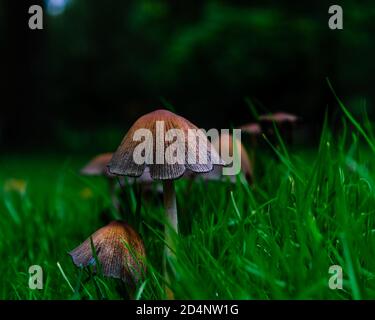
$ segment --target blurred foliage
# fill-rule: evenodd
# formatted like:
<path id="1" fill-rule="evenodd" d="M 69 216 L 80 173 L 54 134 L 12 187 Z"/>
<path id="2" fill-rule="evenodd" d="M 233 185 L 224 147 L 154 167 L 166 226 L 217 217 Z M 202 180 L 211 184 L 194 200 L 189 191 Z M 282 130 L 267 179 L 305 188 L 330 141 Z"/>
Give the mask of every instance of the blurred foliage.
<path id="1" fill-rule="evenodd" d="M 299 114 L 308 122 L 319 124 L 327 106 L 333 111 L 337 108 L 326 85 L 326 77 L 330 78 L 339 95 L 349 103 L 352 112 L 358 115 L 362 110 L 364 98 L 370 115 L 374 116 L 374 95 L 371 87 L 373 75 L 372 67 L 375 48 L 372 38 L 374 28 L 375 4 L 368 0 L 360 3 L 350 0 L 337 2 L 344 9 L 344 31 L 333 31 L 328 28 L 328 2 L 322 1 L 306 4 L 290 1 L 226 1 L 222 0 L 194 1 L 184 4 L 169 0 L 106 1 L 70 0 L 62 14 L 46 16 L 45 30 L 38 35 L 38 53 L 28 49 L 30 75 L 35 91 L 41 92 L 41 97 L 27 100 L 32 109 L 26 115 L 51 134 L 51 139 L 59 139 L 59 128 L 88 131 L 94 135 L 98 127 L 115 127 L 123 133 L 139 115 L 163 105 L 162 98 L 174 105 L 176 111 L 203 127 L 227 127 L 251 120 L 244 98 L 249 97 L 261 112 L 285 110 Z M 4 117 L 11 121 L 19 115 L 16 107 Z M 10 20 L 17 9 L 5 11 Z M 23 109 L 25 100 L 12 102 Z M 26 120 L 21 127 L 26 131 L 29 125 Z M 15 75 L 15 81 L 26 81 Z"/>

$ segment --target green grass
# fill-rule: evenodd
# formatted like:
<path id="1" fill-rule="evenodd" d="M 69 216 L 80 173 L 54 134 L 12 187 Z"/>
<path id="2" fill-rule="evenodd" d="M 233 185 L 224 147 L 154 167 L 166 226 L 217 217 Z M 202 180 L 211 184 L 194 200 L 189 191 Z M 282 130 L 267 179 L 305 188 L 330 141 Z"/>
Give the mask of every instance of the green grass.
<path id="1" fill-rule="evenodd" d="M 172 286 L 177 299 L 375 299 L 375 166 L 372 137 L 368 130 L 363 140 L 364 127 L 358 130 L 359 122 L 352 129 L 347 123 L 338 138 L 333 138 L 329 130 L 324 128 L 319 146 L 293 150 L 287 148 L 276 149 L 272 152 L 257 149 L 256 184 L 252 187 L 239 178 L 236 185 L 196 182 L 190 189 L 186 181 L 177 181 L 180 234 L 177 238 L 176 261 L 175 267 L 177 276 Z M 38 155 L 3 155 L 0 160 L 0 299 L 120 299 L 124 297 L 119 282 L 75 268 L 67 253 L 104 224 L 106 219 L 122 218 L 127 221 L 141 234 L 146 246 L 148 269 L 146 280 L 138 286 L 136 297 L 142 299 L 164 299 L 162 269 L 164 211 L 161 199 L 155 195 L 148 199 L 143 199 L 140 215 L 136 215 L 136 193 L 130 188 L 122 197 L 123 213 L 118 213 L 112 208 L 105 179 L 99 178 L 88 178 L 80 176 L 77 171 L 90 157 Z M 28 285 L 28 267 L 37 264 L 44 269 L 44 290 L 29 290 Z M 343 290 L 332 290 L 328 288 L 329 266 L 339 264 L 343 269 L 344 281 Z M 22 192 L 22 182 L 9 182 L 12 178 L 25 180 L 27 184 Z"/>

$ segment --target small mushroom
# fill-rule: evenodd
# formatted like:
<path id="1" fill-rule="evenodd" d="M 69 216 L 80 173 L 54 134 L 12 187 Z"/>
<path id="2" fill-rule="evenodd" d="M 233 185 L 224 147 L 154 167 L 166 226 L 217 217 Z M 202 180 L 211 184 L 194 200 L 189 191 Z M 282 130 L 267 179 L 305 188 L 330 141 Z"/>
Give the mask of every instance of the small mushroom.
<path id="1" fill-rule="evenodd" d="M 120 204 L 117 197 L 116 192 L 116 185 L 115 176 L 110 173 L 108 169 L 108 164 L 112 157 L 113 153 L 103 153 L 96 156 L 92 159 L 82 168 L 80 172 L 82 175 L 95 176 L 103 176 L 107 178 L 110 195 L 113 206 L 116 210 L 120 210 Z"/>
<path id="2" fill-rule="evenodd" d="M 146 270 L 145 263 L 146 254 L 143 242 L 137 232 L 126 223 L 122 221 L 112 221 L 107 225 L 99 229 L 80 245 L 69 253 L 72 258 L 74 264 L 78 267 L 87 267 L 91 265 L 96 269 L 96 263 L 91 246 L 91 239 L 104 276 L 120 279 L 128 285 L 130 290 L 137 284 L 144 274 Z"/>
<path id="3" fill-rule="evenodd" d="M 104 176 L 107 180 L 112 203 L 114 208 L 118 211 L 120 211 L 120 203 L 117 196 L 119 188 L 125 186 L 125 178 L 121 177 L 117 183 L 118 176 L 111 174 L 109 171 L 108 165 L 111 159 L 112 159 L 113 153 L 103 153 L 96 156 L 85 165 L 80 171 L 81 175 L 94 176 Z M 140 192 L 147 196 L 152 195 L 154 191 L 158 194 L 162 194 L 162 188 L 159 184 L 153 189 L 153 184 L 154 180 L 150 176 L 149 168 L 146 168 L 144 172 L 140 177 L 136 178 L 127 178 L 126 181 L 128 185 L 140 185 Z"/>
<path id="4" fill-rule="evenodd" d="M 87 164 L 80 170 L 81 174 L 86 175 L 100 176 L 104 175 L 110 178 L 116 178 L 116 175 L 110 173 L 108 166 L 113 156 L 113 153 L 104 153 L 96 156 Z M 130 178 L 126 181 L 130 184 L 134 184 L 136 183 L 143 184 L 150 184 L 154 181 L 150 175 L 149 168 L 146 168 L 144 172 L 140 177 L 134 178 Z"/>
<path id="5" fill-rule="evenodd" d="M 245 133 L 244 138 L 249 138 L 249 141 L 250 148 L 249 153 L 249 158 L 253 166 L 254 167 L 255 167 L 256 157 L 256 151 L 258 148 L 259 141 L 262 131 L 262 129 L 259 123 L 250 123 L 244 125 L 240 127 L 241 131 Z M 246 143 L 248 140 L 245 140 Z"/>
<path id="6" fill-rule="evenodd" d="M 178 224 L 176 198 L 174 180 L 182 177 L 187 170 L 199 173 L 209 172 L 214 169 L 214 165 L 224 165 L 224 163 L 211 145 L 206 136 L 201 139 L 202 143 L 199 147 L 195 136 L 196 148 L 192 148 L 193 142 L 187 131 L 191 130 L 197 130 L 197 133 L 201 132 L 196 126 L 184 118 L 166 110 L 157 110 L 141 117 L 136 121 L 125 136 L 109 164 L 109 170 L 111 174 L 122 175 L 134 177 L 140 177 L 148 166 L 152 179 L 163 181 L 163 191 L 164 203 L 167 219 L 174 232 L 178 233 Z M 135 136 L 139 129 L 145 129 L 152 134 L 152 139 L 149 146 L 152 150 L 153 162 L 137 164 L 133 157 L 136 148 L 142 142 L 136 141 Z M 167 161 L 168 149 L 172 142 L 165 139 L 166 135 L 172 129 L 178 129 L 184 133 L 182 140 L 178 138 L 173 142 L 177 144 L 179 149 L 183 150 L 183 159 L 179 158 L 176 163 L 170 163 Z M 165 259 L 170 258 L 174 256 L 173 252 L 175 248 L 174 244 L 172 240 L 171 227 L 165 226 L 165 239 L 166 243 L 165 252 Z M 166 268 L 164 265 L 164 272 L 168 281 Z M 198 162 L 191 161 L 191 159 L 198 159 Z M 199 160 L 204 156 L 206 161 Z M 157 161 L 158 158 L 165 161 Z"/>
<path id="7" fill-rule="evenodd" d="M 223 133 L 217 138 L 212 141 L 212 144 L 221 157 L 227 165 L 231 165 L 232 158 L 240 157 L 241 168 L 241 172 L 249 183 L 253 183 L 253 167 L 245 148 L 239 139 L 234 137 L 229 134 Z M 223 175 L 223 168 L 219 167 L 216 167 L 210 172 L 199 175 L 203 180 L 224 181 L 228 178 L 231 183 L 236 183 L 236 175 L 226 176 Z M 235 143 L 235 149 L 233 142 Z"/>
<path id="8" fill-rule="evenodd" d="M 261 134 L 261 126 L 257 123 L 249 123 L 240 127 L 241 130 L 248 134 L 256 136 Z"/>
<path id="9" fill-rule="evenodd" d="M 107 165 L 110 161 L 112 157 L 113 153 L 103 153 L 96 156 L 87 163 L 81 170 L 81 174 L 85 175 L 100 176 L 104 175 L 107 176 L 112 177 L 114 176 L 109 173 Z"/>
<path id="10" fill-rule="evenodd" d="M 282 137 L 285 138 L 286 142 L 291 143 L 293 142 L 293 130 L 295 125 L 299 119 L 299 117 L 295 115 L 284 112 L 278 112 L 259 116 L 259 120 L 261 125 L 262 131 L 270 138 L 273 143 L 277 143 L 277 139 L 275 137 L 274 124 L 276 125 Z"/>
<path id="11" fill-rule="evenodd" d="M 267 121 L 281 123 L 287 122 L 292 123 L 294 123 L 299 119 L 298 116 L 289 113 L 283 112 L 277 112 L 275 113 L 274 113 L 262 115 L 259 116 L 259 120 L 263 121 Z"/>
<path id="12" fill-rule="evenodd" d="M 250 143 L 253 148 L 256 148 L 258 144 L 258 139 L 262 132 L 262 131 L 261 127 L 259 123 L 248 123 L 238 128 L 247 135 L 244 136 L 251 138 L 250 139 Z"/>

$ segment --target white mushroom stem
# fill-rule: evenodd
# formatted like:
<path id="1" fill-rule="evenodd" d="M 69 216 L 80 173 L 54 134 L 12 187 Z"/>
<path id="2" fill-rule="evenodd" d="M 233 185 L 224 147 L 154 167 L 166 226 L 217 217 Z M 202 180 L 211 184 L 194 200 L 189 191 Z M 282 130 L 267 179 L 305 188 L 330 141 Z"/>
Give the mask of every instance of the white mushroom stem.
<path id="1" fill-rule="evenodd" d="M 165 226 L 165 243 L 166 241 L 165 249 L 165 253 L 164 257 L 163 266 L 165 279 L 170 285 L 170 278 L 169 273 L 167 269 L 167 263 L 172 257 L 173 259 L 175 255 L 173 251 L 175 250 L 175 244 L 173 240 L 173 232 L 178 233 L 178 222 L 177 213 L 176 196 L 174 182 L 173 180 L 163 180 L 163 186 L 164 204 L 166 212 L 167 218 L 167 222 Z M 166 292 L 169 298 L 173 298 L 173 293 L 167 289 Z"/>
<path id="2" fill-rule="evenodd" d="M 167 244 L 170 245 L 170 249 L 175 250 L 172 238 L 172 229 L 178 234 L 178 222 L 177 213 L 176 196 L 174 184 L 174 180 L 164 180 L 163 184 L 164 204 L 166 212 L 168 225 L 166 225 L 165 232 L 165 239 Z M 171 252 L 171 250 L 168 251 Z"/>

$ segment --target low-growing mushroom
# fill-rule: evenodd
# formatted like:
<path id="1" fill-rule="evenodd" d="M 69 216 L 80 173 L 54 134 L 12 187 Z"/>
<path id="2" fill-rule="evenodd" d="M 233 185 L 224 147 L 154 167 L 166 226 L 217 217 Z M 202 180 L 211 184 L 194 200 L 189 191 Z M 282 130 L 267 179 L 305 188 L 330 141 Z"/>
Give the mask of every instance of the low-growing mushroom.
<path id="1" fill-rule="evenodd" d="M 224 165 L 224 163 L 201 130 L 184 118 L 166 110 L 157 110 L 141 117 L 136 121 L 125 136 L 109 164 L 109 170 L 111 174 L 138 177 L 144 173 L 145 168 L 149 168 L 152 179 L 163 181 L 163 196 L 168 225 L 165 226 L 165 259 L 173 258 L 175 247 L 171 230 L 178 234 L 178 225 L 176 196 L 174 180 L 183 176 L 186 170 L 201 173 L 212 171 L 215 165 Z M 144 157 L 143 162 L 136 160 L 134 156 L 140 146 L 144 146 L 144 152 L 138 155 Z M 167 281 L 169 277 L 164 263 L 164 271 Z M 195 134 L 188 134 L 194 132 Z"/>
<path id="2" fill-rule="evenodd" d="M 258 139 L 262 132 L 262 131 L 261 127 L 259 123 L 249 123 L 242 126 L 238 128 L 247 135 L 244 136 L 251 138 L 249 139 L 252 148 L 256 148 L 258 144 Z"/>
<path id="3" fill-rule="evenodd" d="M 103 153 L 96 156 L 85 165 L 80 171 L 81 175 L 94 176 L 103 176 L 107 179 L 112 203 L 114 207 L 119 211 L 120 209 L 120 203 L 117 195 L 119 186 L 123 187 L 125 183 L 125 179 L 121 177 L 118 184 L 116 180 L 119 178 L 115 175 L 111 174 L 109 171 L 108 165 L 111 159 L 112 159 L 113 153 Z M 140 177 L 134 178 L 127 178 L 126 180 L 127 184 L 132 185 L 140 185 L 140 192 L 146 192 L 155 190 L 158 193 L 162 194 L 162 188 L 158 184 L 154 190 L 152 186 L 154 180 L 151 178 L 150 173 L 147 167 L 144 172 Z"/>
<path id="4" fill-rule="evenodd" d="M 81 170 L 81 174 L 85 175 L 102 176 L 102 175 L 109 176 L 114 176 L 109 173 L 108 168 L 107 166 L 110 161 L 112 157 L 113 153 L 101 153 L 90 160 Z"/>
<path id="5" fill-rule="evenodd" d="M 299 119 L 299 117 L 295 115 L 284 112 L 277 112 L 275 113 L 267 114 L 259 116 L 259 120 L 261 125 L 262 130 L 268 137 L 273 143 L 277 143 L 277 139 L 275 139 L 275 134 L 274 125 L 276 125 L 279 131 L 281 136 L 289 143 L 293 143 L 293 130 L 295 125 Z"/>
<path id="6" fill-rule="evenodd" d="M 244 125 L 240 127 L 241 131 L 245 133 L 244 138 L 246 138 L 242 141 L 246 142 L 249 141 L 250 148 L 248 154 L 253 168 L 255 167 L 256 163 L 256 156 L 257 150 L 259 146 L 260 138 L 262 133 L 262 129 L 259 123 L 250 123 Z M 245 139 L 248 138 L 250 139 Z"/>
<path id="7" fill-rule="evenodd" d="M 229 166 L 234 162 L 239 160 L 239 162 L 241 165 L 241 172 L 249 183 L 253 183 L 253 167 L 252 163 L 249 158 L 247 152 L 245 148 L 239 139 L 227 133 L 223 133 L 217 138 L 212 141 L 212 144 L 223 160 Z M 207 173 L 201 174 L 199 178 L 201 178 L 204 180 L 223 181 L 228 180 L 232 183 L 236 183 L 236 175 L 223 176 L 223 167 L 215 167 L 212 171 Z"/>
<path id="8" fill-rule="evenodd" d="M 87 267 L 92 265 L 96 273 L 97 267 L 91 244 L 91 238 L 98 262 L 100 263 L 101 269 L 104 276 L 121 279 L 128 287 L 131 291 L 143 276 L 146 270 L 145 261 L 146 256 L 143 241 L 137 232 L 125 222 L 121 221 L 112 221 L 107 225 L 99 229 L 80 245 L 69 253 L 72 258 L 74 264 L 78 267 Z"/>
<path id="9" fill-rule="evenodd" d="M 112 157 L 113 153 L 103 153 L 96 156 L 87 163 L 80 171 L 81 175 L 96 176 L 104 176 L 107 180 L 112 203 L 115 209 L 118 210 L 120 209 L 120 204 L 117 197 L 116 192 L 116 185 L 115 176 L 110 173 L 108 169 L 108 164 Z"/>
<path id="10" fill-rule="evenodd" d="M 261 134 L 261 128 L 260 124 L 256 123 L 250 123 L 243 125 L 239 128 L 243 131 L 248 134 L 256 136 Z"/>

